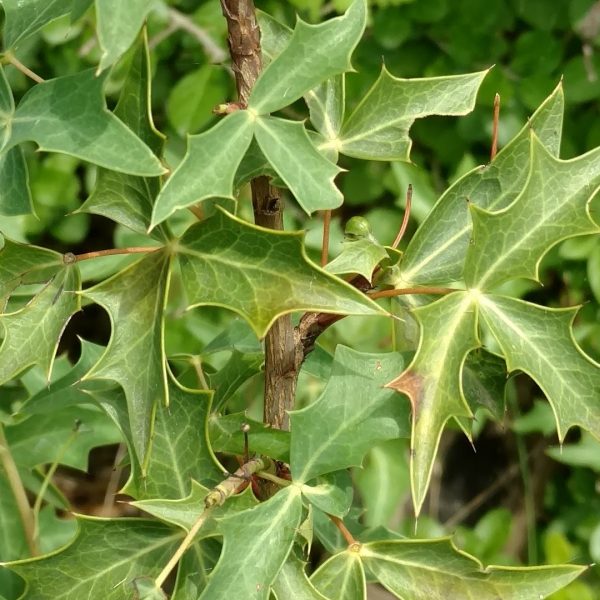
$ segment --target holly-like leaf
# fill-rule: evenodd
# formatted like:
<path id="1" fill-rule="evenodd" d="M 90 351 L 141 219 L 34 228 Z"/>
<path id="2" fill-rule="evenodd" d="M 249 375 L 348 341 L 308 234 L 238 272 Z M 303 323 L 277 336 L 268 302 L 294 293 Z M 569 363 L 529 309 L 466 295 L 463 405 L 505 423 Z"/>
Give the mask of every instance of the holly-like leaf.
<path id="1" fill-rule="evenodd" d="M 365 453 L 376 442 L 408 435 L 408 404 L 383 387 L 403 366 L 403 358 L 399 353 L 381 354 L 360 353 L 338 344 L 329 381 L 321 396 L 307 408 L 290 412 L 291 428 L 291 466 L 294 482 L 305 483 L 319 475 L 343 469 L 349 466 L 360 466 Z"/>
<path id="2" fill-rule="evenodd" d="M 308 484 L 304 484 L 301 488 L 304 498 L 315 507 L 328 514 L 343 518 L 349 511 L 352 503 L 353 493 L 352 480 L 349 471 L 343 470 L 320 476 Z"/>
<path id="3" fill-rule="evenodd" d="M 318 25 L 310 25 L 299 19 L 288 44 L 263 72 L 257 81 L 250 96 L 249 107 L 258 114 L 267 114 L 278 110 L 292 103 L 325 80 L 351 69 L 350 57 L 362 35 L 366 24 L 367 8 L 365 0 L 355 0 L 345 14 Z"/>
<path id="4" fill-rule="evenodd" d="M 392 76 L 384 66 L 379 78 L 345 122 L 339 137 L 330 141 L 341 153 L 358 158 L 373 160 L 397 160 L 408 161 L 412 142 L 408 136 L 409 130 L 415 120 L 431 115 L 464 115 L 473 110 L 478 89 L 487 71 L 464 75 L 416 79 L 402 79 Z"/>
<path id="5" fill-rule="evenodd" d="M 458 180 L 442 195 L 431 212 L 411 240 L 402 258 L 398 285 L 443 283 L 461 278 L 472 229 L 468 205 L 472 204 L 490 210 L 500 210 L 511 204 L 523 187 L 529 172 L 530 145 L 529 136 L 532 129 L 550 152 L 557 157 L 560 145 L 565 98 L 560 84 L 536 111 L 527 124 L 496 156 L 489 165 L 474 169 Z"/>
<path id="6" fill-rule="evenodd" d="M 0 155 L 0 215 L 10 216 L 23 215 L 29 214 L 33 212 L 32 200 L 29 184 L 29 179 L 27 166 L 21 147 L 14 147 Z"/>
<path id="7" fill-rule="evenodd" d="M 5 140 L 2 149 L 6 151 L 21 142 L 30 141 L 37 143 L 41 150 L 65 153 L 115 171 L 143 176 L 155 176 L 163 174 L 165 170 L 149 148 L 124 124 L 106 109 L 102 90 L 106 76 L 96 77 L 92 69 L 75 74 L 57 78 L 36 85 L 27 92 L 13 113 L 5 115 L 1 135 Z"/>
<path id="8" fill-rule="evenodd" d="M 584 571 L 585 567 L 569 565 L 534 567 L 502 567 L 490 566 L 485 568 L 474 558 L 456 549 L 449 539 L 433 540 L 403 540 L 371 543 L 363 545 L 360 550 L 360 557 L 364 564 L 386 588 L 399 598 L 409 598 L 413 600 L 444 600 L 450 598 L 476 597 L 481 600 L 511 600 L 543 598 L 565 586 Z"/>
<path id="9" fill-rule="evenodd" d="M 342 74 L 327 80 L 313 90 L 310 90 L 305 96 L 306 101 L 310 112 L 310 120 L 316 130 L 324 136 L 326 140 L 333 140 L 337 139 L 342 128 L 345 111 L 345 76 Z"/>
<path id="10" fill-rule="evenodd" d="M 552 406 L 556 419 L 558 436 L 562 442 L 570 426 L 579 425 L 600 439 L 600 366 L 585 355 L 573 339 L 572 324 L 578 309 L 550 309 L 515 299 L 497 296 L 480 296 L 480 311 L 485 323 L 497 340 L 505 357 L 509 371 L 520 370 L 532 377 L 544 392 Z"/>
<path id="11" fill-rule="evenodd" d="M 310 581 L 319 592 L 329 598 L 342 598 L 350 600 L 366 600 L 366 581 L 364 569 L 358 554 L 354 551 L 348 550 L 333 556 L 323 563 L 311 576 Z"/>
<path id="12" fill-rule="evenodd" d="M 302 123 L 271 117 L 259 117 L 256 121 L 256 139 L 263 153 L 302 207 L 309 215 L 316 210 L 332 209 L 341 206 L 344 197 L 334 184 L 334 178 L 342 170 L 322 155 L 312 143 Z"/>
<path id="13" fill-rule="evenodd" d="M 209 600 L 216 598 L 253 598 L 257 600 L 268 600 L 271 586 L 291 550 L 302 515 L 302 503 L 298 488 L 290 486 L 257 506 L 223 519 L 220 526 L 224 539 L 223 550 L 219 560 L 200 599 Z"/>
<path id="14" fill-rule="evenodd" d="M 289 432 L 270 427 L 261 422 L 251 419 L 244 413 L 236 413 L 221 416 L 216 414 L 211 415 L 209 419 L 209 433 L 212 447 L 215 452 L 223 452 L 243 456 L 245 443 L 241 425 L 246 425 L 250 427 L 248 432 L 249 450 L 251 454 L 265 455 L 274 459 L 289 462 L 290 438 Z"/>
<path id="15" fill-rule="evenodd" d="M 45 25 L 53 20 L 70 12 L 74 0 L 1 0 L 5 16 L 5 20 L 3 33 L 4 49 L 8 50 L 13 48 L 20 42 L 35 33 Z"/>
<path id="16" fill-rule="evenodd" d="M 386 249 L 373 239 L 368 238 L 364 238 L 353 241 L 345 241 L 342 252 L 333 260 L 325 266 L 325 270 L 334 274 L 360 274 L 370 282 L 373 274 L 374 270 L 380 262 L 388 257 Z"/>
<path id="17" fill-rule="evenodd" d="M 272 587 L 272 590 L 278 600 L 286 600 L 289 598 L 293 598 L 297 600 L 330 600 L 317 590 L 307 576 L 305 570 L 305 563 L 292 552 L 282 567 Z M 331 596 L 333 597 L 342 597 L 346 598 L 346 596 Z"/>
<path id="18" fill-rule="evenodd" d="M 159 191 L 159 178 L 138 177 L 100 168 L 95 187 L 92 193 L 78 211 L 102 215 L 122 224 L 139 233 L 146 233 L 149 226 L 154 201 Z M 164 137 L 155 128 L 152 120 L 150 94 L 151 74 L 146 36 L 144 35 L 136 47 L 131 57 L 128 73 L 119 98 L 114 114 L 138 136 L 152 151 L 155 155 L 161 156 Z"/>
<path id="19" fill-rule="evenodd" d="M 139 577 L 156 577 L 182 541 L 184 534 L 180 529 L 174 529 L 159 522 L 140 519 L 113 519 L 109 520 L 78 517 L 79 531 L 74 541 L 62 551 L 37 558 L 10 563 L 9 567 L 25 579 L 27 584 L 22 600 L 80 600 L 84 598 L 102 598 L 108 600 L 123 600 L 131 598 L 134 592 L 133 581 Z"/>
<path id="20" fill-rule="evenodd" d="M 111 0 L 95 0 L 97 19 L 97 30 L 102 54 L 98 70 L 99 72 L 114 64 L 129 48 L 133 43 L 141 28 L 152 6 L 154 0 L 129 0 L 125 2 L 115 2 Z"/>
<path id="21" fill-rule="evenodd" d="M 156 201 L 152 215 L 151 228 L 163 221 L 178 209 L 184 208 L 212 197 L 234 198 L 233 182 L 236 172 L 252 140 L 254 123 L 247 111 L 238 111 L 226 117 L 216 125 L 204 133 L 188 137 L 188 150 L 185 157 L 164 186 Z"/>
<path id="22" fill-rule="evenodd" d="M 256 10 L 256 14 L 261 32 L 261 50 L 263 62 L 264 68 L 286 48 L 293 34 L 293 30 L 270 15 L 260 10 Z"/>
<path id="23" fill-rule="evenodd" d="M 468 285 L 480 289 L 488 289 L 507 280 L 522 277 L 538 280 L 539 263 L 549 249 L 563 239 L 576 236 L 600 232 L 600 227 L 594 221 L 589 212 L 589 203 L 600 181 L 600 148 L 574 159 L 562 161 L 551 155 L 536 135 L 531 132 L 530 165 L 529 176 L 523 190 L 511 205 L 501 211 L 493 213 L 473 205 L 470 210 L 473 221 L 473 241 L 468 250 L 465 268 L 465 279 Z"/>
<path id="24" fill-rule="evenodd" d="M 0 324 L 4 331 L 4 338 L 0 350 L 0 385 L 16 376 L 32 365 L 38 364 L 43 370 L 49 380 L 58 343 L 63 331 L 71 316 L 79 310 L 80 304 L 78 293 L 80 286 L 80 277 L 77 267 L 71 265 L 57 273 L 40 293 L 31 300 L 26 306 L 15 312 L 0 315 Z"/>
<path id="25" fill-rule="evenodd" d="M 104 354 L 85 378 L 108 379 L 118 382 L 125 390 L 129 411 L 129 419 L 135 451 L 144 468 L 148 453 L 154 412 L 158 403 L 168 404 L 168 394 L 166 376 L 166 363 L 163 344 L 163 313 L 166 300 L 171 258 L 166 252 L 156 251 L 112 277 L 85 291 L 85 296 L 104 307 L 109 314 L 112 326 L 112 336 Z"/>
<path id="26" fill-rule="evenodd" d="M 473 349 L 480 346 L 477 333 L 477 315 L 472 296 L 462 291 L 448 295 L 428 305 L 413 310 L 421 327 L 420 343 L 412 362 L 400 376 L 388 383 L 388 387 L 404 393 L 409 397 L 412 407 L 411 464 L 411 485 L 415 512 L 418 516 L 424 500 L 431 476 L 435 457 L 443 429 L 447 421 L 453 417 L 472 418 L 472 413 L 464 397 L 462 387 L 462 368 L 467 355 Z"/>
<path id="27" fill-rule="evenodd" d="M 274 320 L 281 315 L 296 311 L 317 311 L 338 314 L 383 314 L 383 310 L 351 286 L 319 269 L 307 260 L 302 243 L 302 234 L 277 232 L 251 225 L 220 210 L 215 216 L 188 229 L 179 243 L 178 254 L 190 306 L 209 305 L 222 306 L 236 312 L 246 319 L 259 337 L 263 337 Z"/>
<path id="28" fill-rule="evenodd" d="M 464 395 L 473 413 L 479 408 L 486 408 L 495 420 L 502 421 L 505 410 L 505 400 L 504 395 L 507 378 L 505 360 L 480 348 L 468 355 L 463 368 L 462 377 L 462 384 Z"/>

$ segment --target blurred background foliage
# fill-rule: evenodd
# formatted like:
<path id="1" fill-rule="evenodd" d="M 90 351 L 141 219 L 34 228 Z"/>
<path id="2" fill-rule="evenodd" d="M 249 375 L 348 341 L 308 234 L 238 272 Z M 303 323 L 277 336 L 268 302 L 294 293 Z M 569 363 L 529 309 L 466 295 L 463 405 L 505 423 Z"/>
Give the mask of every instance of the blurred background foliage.
<path id="1" fill-rule="evenodd" d="M 340 252 L 344 223 L 356 213 L 367 217 L 379 242 L 390 245 L 402 219 L 406 186 L 412 182 L 415 191 L 408 238 L 449 183 L 489 158 L 494 94 L 501 94 L 500 147 L 507 142 L 562 78 L 567 99 L 561 158 L 569 158 L 600 145 L 600 1 L 584 0 L 371 0 L 369 28 L 352 61 L 357 72 L 346 77 L 349 106 L 357 103 L 378 74 L 383 63 L 394 76 L 419 77 L 475 71 L 495 65 L 482 86 L 475 112 L 461 119 L 431 118 L 414 124 L 412 164 L 390 164 L 341 158 L 346 172 L 338 178 L 346 203 L 334 216 L 330 256 Z M 455 533 L 458 545 L 488 563 L 511 564 L 575 562 L 600 562 L 600 443 L 572 431 L 565 446 L 558 449 L 552 412 L 539 389 L 525 376 L 515 376 L 506 384 L 507 410 L 502 424 L 491 423 L 483 412 L 477 416 L 476 454 L 461 434 L 451 431 L 444 437 L 425 516 L 418 520 L 418 536 Z M 226 26 L 217 0 L 175 0 L 157 3 L 148 24 L 154 74 L 152 103 L 156 127 L 167 135 L 166 160 L 173 168 L 184 155 L 187 134 L 200 132 L 214 123 L 213 106 L 234 99 L 234 82 L 227 68 Z M 0 216 L 1 232 L 12 238 L 66 251 L 79 252 L 136 244 L 140 237 L 102 217 L 77 211 L 93 188 L 95 168 L 68 156 L 39 153 L 27 151 L 35 216 Z M 526 281 L 511 284 L 512 294 L 551 306 L 583 305 L 575 324 L 575 338 L 590 356 L 600 361 L 600 240 L 596 237 L 564 241 L 543 260 L 542 287 Z M 362 470 L 355 470 L 356 527 L 386 528 L 390 535 L 415 535 L 415 524 L 410 512 L 406 443 L 394 440 L 372 449 Z M 181 287 L 174 280 L 166 342 L 168 352 L 201 356 L 208 375 L 224 368 L 232 348 L 249 357 L 261 348 L 244 325 L 219 309 L 207 308 L 182 314 Z M 56 20 L 18 47 L 18 59 L 46 79 L 96 66 L 100 55 L 94 34 L 94 12 L 89 10 L 74 24 L 67 18 Z M 365 351 L 390 351 L 400 332 L 391 330 L 387 319 L 346 318 L 323 336 L 320 360 L 309 359 L 300 379 L 298 403 L 312 402 L 324 385 L 328 353 L 340 342 Z M 257 6 L 292 27 L 297 13 L 311 23 L 344 11 L 350 0 L 256 0 Z M 60 348 L 74 361 L 80 349 L 75 334 L 104 345 L 111 333 L 106 315 L 97 306 L 87 306 L 70 324 Z M 261 382 L 254 362 L 227 406 L 231 412 L 247 410 L 260 419 Z M 557 600 L 600 600 L 600 568 L 595 566 L 584 577 L 553 597 Z M 287 227 L 307 230 L 307 248 L 316 260 L 322 239 L 320 219 L 307 219 L 293 203 L 288 203 Z M 111 257 L 82 264 L 84 278 L 90 283 L 123 266 L 130 257 Z M 17 100 L 32 83 L 9 65 L 5 70 Z M 115 105 L 124 72 L 117 64 L 106 89 L 109 108 Z M 300 102 L 285 110 L 287 117 L 306 118 L 306 107 Z M 247 191 L 241 194 L 237 212 L 251 220 Z M 339 543 L 323 523 L 323 538 Z M 185 213 L 174 226 L 184 227 L 190 219 Z M 180 368 L 182 380 L 193 375 Z"/>

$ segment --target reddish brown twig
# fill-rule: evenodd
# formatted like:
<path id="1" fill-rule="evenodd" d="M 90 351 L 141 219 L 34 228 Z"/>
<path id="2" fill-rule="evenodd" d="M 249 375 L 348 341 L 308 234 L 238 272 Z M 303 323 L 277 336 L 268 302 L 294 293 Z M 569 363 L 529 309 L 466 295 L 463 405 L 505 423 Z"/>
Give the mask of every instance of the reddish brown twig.
<path id="1" fill-rule="evenodd" d="M 327 515 L 332 522 L 337 528 L 340 532 L 349 546 L 360 546 L 359 542 L 354 538 L 343 522 L 340 518 L 330 514 Z"/>
<path id="2" fill-rule="evenodd" d="M 117 248 L 95 251 L 76 255 L 71 252 L 64 254 L 63 258 L 64 264 L 70 264 L 100 257 L 114 255 L 121 255 L 143 253 L 150 253 L 161 249 L 161 247 L 131 247 L 127 248 Z"/>
<path id="3" fill-rule="evenodd" d="M 366 294 L 372 299 L 388 297 L 393 297 L 403 295 L 417 295 L 421 294 L 440 295 L 448 294 L 459 290 L 451 288 L 439 287 L 416 287 L 412 288 L 405 288 L 376 291 Z"/>
<path id="4" fill-rule="evenodd" d="M 492 143 L 490 155 L 490 159 L 493 160 L 497 154 L 498 138 L 499 119 L 500 109 L 500 95 L 496 92 L 494 100 L 493 125 L 492 136 Z"/>
<path id="5" fill-rule="evenodd" d="M 400 229 L 392 245 L 392 248 L 397 248 L 404 235 L 407 228 L 410 216 L 412 200 L 412 195 L 413 191 L 412 184 L 409 184 L 406 193 L 406 199 L 404 215 Z"/>
<path id="6" fill-rule="evenodd" d="M 328 262 L 329 246 L 330 229 L 331 217 L 331 210 L 323 211 L 323 238 L 322 243 L 321 262 L 321 266 L 325 266 Z"/>

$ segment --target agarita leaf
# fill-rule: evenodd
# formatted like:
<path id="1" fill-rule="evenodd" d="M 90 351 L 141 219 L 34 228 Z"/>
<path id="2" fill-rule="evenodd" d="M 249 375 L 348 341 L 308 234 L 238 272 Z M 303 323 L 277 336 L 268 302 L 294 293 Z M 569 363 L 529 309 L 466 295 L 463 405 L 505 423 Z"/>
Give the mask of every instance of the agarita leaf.
<path id="1" fill-rule="evenodd" d="M 332 209 L 341 206 L 344 197 L 334 184 L 334 178 L 342 170 L 322 155 L 312 143 L 302 123 L 271 117 L 258 117 L 256 121 L 255 135 L 261 150 L 301 206 L 309 215 L 316 210 Z"/>
<path id="2" fill-rule="evenodd" d="M 280 491 L 267 501 L 255 507 L 225 518 L 221 521 L 220 528 L 224 538 L 223 551 L 204 591 L 200 596 L 200 600 L 212 600 L 216 598 L 252 598 L 256 600 L 267 600 L 270 593 L 270 587 L 290 552 L 302 514 L 302 503 L 299 490 L 296 486 L 290 486 Z"/>
<path id="3" fill-rule="evenodd" d="M 4 9 L 5 19 L 3 34 L 4 44 L 4 49 L 8 50 L 13 48 L 20 42 L 35 33 L 45 25 L 51 21 L 70 12 L 74 0 L 2 0 L 2 5 Z"/>
<path id="4" fill-rule="evenodd" d="M 316 88 L 307 92 L 305 97 L 310 113 L 310 120 L 316 130 L 320 133 L 328 140 L 334 140 L 338 138 L 343 122 L 345 111 L 345 76 L 342 74 L 331 78 L 324 82 Z"/>
<path id="5" fill-rule="evenodd" d="M 319 592 L 329 598 L 343 598 L 349 600 L 366 600 L 366 581 L 364 569 L 357 551 L 349 549 L 331 557 L 326 561 L 312 574 L 310 581 Z"/>
<path id="6" fill-rule="evenodd" d="M 342 518 L 347 515 L 351 507 L 353 496 L 353 489 L 351 476 L 348 470 L 341 470 L 325 475 L 319 476 L 309 484 L 305 484 L 301 486 L 303 496 L 311 505 L 328 514 Z"/>
<path id="7" fill-rule="evenodd" d="M 141 519 L 100 519 L 78 517 L 79 531 L 74 541 L 62 551 L 37 558 L 10 563 L 9 567 L 25 579 L 28 585 L 21 600 L 80 600 L 84 598 L 100 598 L 107 600 L 131 600 L 134 591 L 133 580 L 141 576 L 156 577 L 182 541 L 184 533 L 158 522 Z"/>
<path id="8" fill-rule="evenodd" d="M 371 283 L 372 274 L 374 270 L 380 262 L 388 257 L 387 250 L 374 239 L 364 238 L 352 241 L 345 241 L 341 253 L 324 267 L 326 271 L 335 274 L 360 274 Z"/>
<path id="9" fill-rule="evenodd" d="M 27 166 L 21 147 L 14 147 L 0 155 L 0 215 L 10 216 L 30 214 L 33 212 L 32 198 L 29 186 L 29 179 Z"/>
<path id="10" fill-rule="evenodd" d="M 569 428 L 577 424 L 600 438 L 600 366 L 585 355 L 577 345 L 573 337 L 572 324 L 578 308 L 553 309 L 506 297 L 482 295 L 479 302 L 481 315 L 502 349 L 509 371 L 520 370 L 532 377 L 544 392 L 552 407 L 556 420 L 559 439 L 563 441 Z"/>
<path id="11" fill-rule="evenodd" d="M 41 150 L 65 153 L 115 171 L 144 176 L 157 176 L 163 174 L 165 170 L 149 148 L 125 125 L 106 109 L 102 88 L 107 75 L 96 78 L 92 69 L 75 74 L 57 78 L 36 85 L 27 92 L 12 115 L 5 115 L 2 132 L 5 142 L 2 148 L 5 151 L 22 142 L 29 141 L 37 143 Z"/>
<path id="12" fill-rule="evenodd" d="M 263 62 L 263 67 L 265 67 L 275 58 L 281 53 L 288 44 L 292 36 L 293 32 L 291 28 L 277 20 L 272 16 L 260 10 L 256 10 L 256 14 L 261 32 L 261 50 Z"/>
<path id="13" fill-rule="evenodd" d="M 600 148 L 571 160 L 563 161 L 552 156 L 532 131 L 529 176 L 522 191 L 512 204 L 501 211 L 494 213 L 476 206 L 471 206 L 471 216 L 473 220 L 473 241 L 468 250 L 465 268 L 465 279 L 468 285 L 480 289 L 488 289 L 507 280 L 522 277 L 538 280 L 539 263 L 548 250 L 561 240 L 571 237 L 600 232 L 600 227 L 593 220 L 589 212 L 589 203 L 600 182 Z"/>
<path id="14" fill-rule="evenodd" d="M 272 590 L 278 600 L 287 600 L 290 598 L 297 600 L 330 600 L 317 590 L 307 576 L 305 570 L 305 563 L 292 551 L 287 560 L 283 565 L 272 587 Z"/>
<path id="15" fill-rule="evenodd" d="M 362 35 L 366 24 L 367 8 L 365 0 L 355 0 L 343 16 L 337 17 L 318 25 L 310 25 L 299 19 L 289 42 L 286 46 L 261 74 L 252 91 L 249 102 L 249 107 L 258 114 L 262 115 L 276 111 L 290 104 L 327 79 L 351 69 L 350 57 Z"/>
<path id="16" fill-rule="evenodd" d="M 0 350 L 0 385 L 18 375 L 30 366 L 37 364 L 44 370 L 45 375 L 49 379 L 58 343 L 63 331 L 71 316 L 79 310 L 80 304 L 78 293 L 80 286 L 80 276 L 76 266 L 69 266 L 58 272 L 38 295 L 33 298 L 26 306 L 15 312 L 0 315 L 0 324 L 4 331 L 4 338 Z"/>
<path id="17" fill-rule="evenodd" d="M 301 233 L 277 232 L 251 225 L 223 211 L 219 211 L 215 216 L 188 229 L 179 243 L 178 252 L 186 291 L 191 306 L 208 305 L 222 306 L 236 312 L 246 319 L 259 337 L 263 337 L 274 320 L 281 315 L 296 311 L 319 311 L 337 314 L 384 314 L 383 310 L 350 285 L 327 274 L 307 259 L 303 247 Z"/>
<path id="18" fill-rule="evenodd" d="M 416 79 L 402 79 L 392 76 L 384 66 L 378 79 L 346 121 L 339 136 L 328 142 L 344 154 L 358 158 L 373 160 L 399 160 L 408 161 L 412 142 L 408 136 L 409 130 L 415 120 L 431 115 L 464 115 L 473 110 L 478 89 L 487 71 L 464 75 Z"/>
<path id="19" fill-rule="evenodd" d="M 115 63 L 131 46 L 139 32 L 155 0 L 127 0 L 127 2 L 115 2 L 111 0 L 95 0 L 97 20 L 97 30 L 102 54 L 98 70 L 100 72 Z"/>
<path id="20" fill-rule="evenodd" d="M 414 600 L 445 600 L 451 598 L 477 598 L 481 600 L 525 600 L 543 598 L 565 586 L 584 571 L 585 567 L 569 565 L 534 567 L 484 567 L 473 557 L 456 549 L 449 539 L 433 540 L 403 540 L 371 543 L 363 545 L 360 550 L 360 557 L 364 564 L 386 588 L 398 597 Z"/>
<path id="21" fill-rule="evenodd" d="M 150 224 L 153 205 L 160 188 L 159 178 L 139 177 L 101 168 L 98 173 L 94 190 L 78 211 L 102 215 L 122 224 L 139 233 L 146 233 Z M 130 60 L 129 69 L 114 114 L 138 136 L 152 151 L 155 155 L 161 156 L 164 136 L 156 130 L 152 121 L 150 95 L 151 76 L 146 36 L 144 35 L 135 48 Z M 164 232 L 158 230 L 159 237 L 164 238 Z"/>
<path id="22" fill-rule="evenodd" d="M 529 172 L 530 148 L 529 134 L 532 129 L 553 155 L 558 156 L 560 144 L 565 98 L 560 84 L 536 111 L 527 124 L 496 156 L 489 165 L 474 169 L 461 178 L 442 195 L 431 212 L 410 241 L 401 261 L 398 288 L 418 284 L 442 283 L 461 279 L 472 230 L 468 203 L 490 210 L 500 210 L 509 205 L 523 188 Z"/>
<path id="23" fill-rule="evenodd" d="M 216 125 L 204 133 L 188 137 L 188 151 L 183 160 L 168 180 L 157 198 L 152 217 L 151 228 L 163 221 L 178 209 L 184 208 L 211 197 L 233 198 L 233 182 L 237 169 L 249 146 L 253 135 L 254 123 L 247 111 L 238 111 L 226 117 Z"/>
<path id="24" fill-rule="evenodd" d="M 343 469 L 349 466 L 360 466 L 363 456 L 375 442 L 408 435 L 408 404 L 383 387 L 403 366 L 403 358 L 399 353 L 379 354 L 360 353 L 338 344 L 329 381 L 321 396 L 307 408 L 290 412 L 291 430 L 291 469 L 295 483 L 305 483 L 319 475 Z"/>
<path id="25" fill-rule="evenodd" d="M 400 376 L 388 383 L 388 387 L 404 393 L 409 397 L 412 407 L 411 462 L 411 485 L 415 512 L 418 516 L 426 495 L 440 438 L 446 422 L 453 417 L 472 418 L 472 413 L 464 397 L 462 386 L 462 368 L 468 352 L 480 345 L 477 332 L 477 311 L 471 294 L 456 291 L 426 306 L 413 310 L 421 327 L 419 347 L 410 365 Z"/>
<path id="26" fill-rule="evenodd" d="M 124 389 L 127 399 L 133 444 L 138 458 L 144 467 L 147 460 L 154 413 L 159 402 L 168 405 L 168 394 L 166 376 L 166 361 L 163 344 L 163 315 L 169 280 L 171 258 L 167 252 L 155 251 L 112 277 L 91 288 L 84 291 L 85 296 L 106 309 L 111 319 L 112 333 L 110 341 L 103 356 L 84 379 L 108 379 L 118 382 Z"/>
<path id="27" fill-rule="evenodd" d="M 503 359 L 480 348 L 467 356 L 462 373 L 462 385 L 464 395 L 473 413 L 479 408 L 484 408 L 498 421 L 502 421 L 505 411 L 505 400 L 504 396 L 507 379 L 506 365 Z"/>

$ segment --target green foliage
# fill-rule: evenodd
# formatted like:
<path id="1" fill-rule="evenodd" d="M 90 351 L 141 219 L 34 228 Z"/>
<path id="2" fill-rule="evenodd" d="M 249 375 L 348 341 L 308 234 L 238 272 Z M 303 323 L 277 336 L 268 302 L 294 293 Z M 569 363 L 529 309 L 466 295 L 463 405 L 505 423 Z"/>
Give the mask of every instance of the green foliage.
<path id="1" fill-rule="evenodd" d="M 598 306 L 571 307 L 593 294 L 599 299 L 598 149 L 568 160 L 559 159 L 565 104 L 560 83 L 546 100 L 524 80 L 523 102 L 534 114 L 520 131 L 521 113 L 506 128 L 501 151 L 483 167 L 451 141 L 462 126 L 467 142 L 480 142 L 477 114 L 451 124 L 445 117 L 468 115 L 488 86 L 501 88 L 508 102 L 515 90 L 503 63 L 491 73 L 478 61 L 503 59 L 501 38 L 490 44 L 490 31 L 509 29 L 516 18 L 535 29 L 519 33 L 510 77 L 526 77 L 537 66 L 546 94 L 563 52 L 553 33 L 562 21 L 540 2 L 482 3 L 464 0 L 455 12 L 447 1 L 293 2 L 316 22 L 322 10 L 343 12 L 314 25 L 299 19 L 288 28 L 288 6 L 266 2 L 274 16 L 260 12 L 263 69 L 244 105 L 233 104 L 227 72 L 206 59 L 224 53 L 223 23 L 216 2 L 182 13 L 193 3 L 5 0 L 0 102 L 0 484 L 0 588 L 5 600 L 104 598 L 175 599 L 256 598 L 365 599 L 368 585 L 381 584 L 396 598 L 542 598 L 554 593 L 590 595 L 584 566 L 557 563 L 598 561 L 597 453 L 600 436 L 600 365 L 592 358 Z M 523 438 L 527 431 L 557 432 L 561 444 L 574 426 L 583 433 L 547 455 L 574 469 L 567 482 L 553 482 L 543 499 L 552 524 L 541 539 L 547 565 L 522 567 L 503 554 L 512 523 L 509 511 L 499 509 L 458 530 L 455 545 L 436 521 L 436 460 L 443 432 L 455 423 L 474 444 L 486 421 L 503 421 L 506 402 L 518 416 L 513 372 L 527 375 L 547 398 L 512 424 L 526 494 L 531 478 Z M 89 450 L 120 443 L 118 470 L 127 471 L 120 492 L 148 518 L 78 518 L 74 521 L 57 517 L 73 502 L 61 493 L 61 473 L 88 469 Z M 289 198 L 284 232 L 251 224 L 249 181 L 264 174 Z M 279 382 L 299 378 L 288 432 L 263 424 L 258 403 L 263 373 Z M 387 247 L 402 219 L 383 205 L 360 217 L 353 213 L 385 193 L 403 197 L 407 182 L 415 185 L 415 209 L 404 250 Z M 342 238 L 338 215 L 347 221 L 343 245 L 323 268 L 312 262 L 321 228 L 313 213 L 335 209 L 332 231 Z M 72 315 L 85 319 L 97 309 L 111 322 L 102 344 L 73 341 Z M 453 175 L 453 183 L 438 198 L 436 178 L 410 165 L 413 137 L 418 158 L 432 150 L 438 157 L 438 180 Z M 553 264 L 565 265 L 560 306 L 540 295 L 536 287 Z M 593 82 L 576 75 L 583 63 L 566 66 L 565 86 L 579 103 L 598 94 Z M 560 15 L 587 45 L 592 41 L 586 9 L 561 3 Z M 398 510 L 410 485 L 415 515 L 429 511 L 418 537 Z M 297 325 L 284 343 L 261 342 L 285 314 Z M 442 51 L 425 42 L 408 47 L 412 23 L 439 39 Z M 525 502 L 530 562 L 538 563 L 532 508 Z M 374 84 L 373 43 L 391 53 Z M 32 153 L 32 142 L 40 151 L 68 155 L 65 165 Z M 33 85 L 22 62 L 52 76 Z M 93 246 L 82 224 L 90 213 L 97 238 Z M 466 551 L 503 565 L 486 567 Z M 144 254 L 112 263 L 112 254 Z M 93 252 L 110 244 L 113 232 L 120 248 Z M 50 221 L 66 209 L 79 214 Z M 465 42 L 465 14 L 473 34 Z M 287 351 L 292 364 L 277 364 Z"/>

